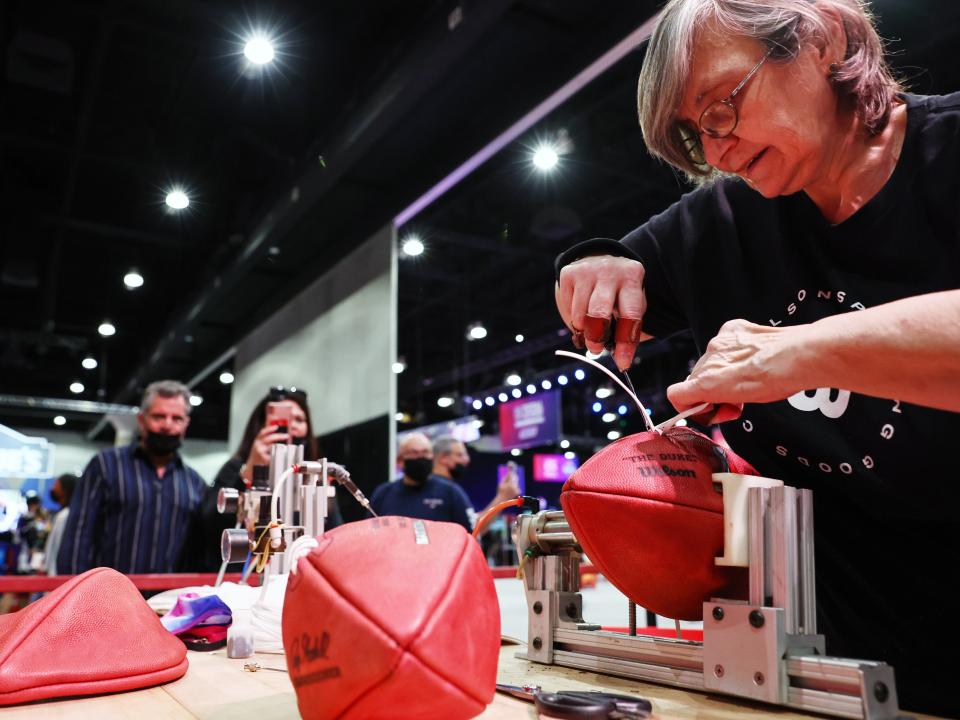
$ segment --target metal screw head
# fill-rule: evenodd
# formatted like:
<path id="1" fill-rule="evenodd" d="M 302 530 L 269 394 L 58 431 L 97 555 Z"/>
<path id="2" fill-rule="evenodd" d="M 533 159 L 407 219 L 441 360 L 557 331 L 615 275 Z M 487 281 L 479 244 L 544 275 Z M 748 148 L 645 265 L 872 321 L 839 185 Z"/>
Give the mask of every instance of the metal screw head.
<path id="1" fill-rule="evenodd" d="M 717 678 L 722 678 L 724 675 L 724 668 L 721 664 L 717 664 L 714 669 L 714 673 Z"/>
<path id="2" fill-rule="evenodd" d="M 578 616 L 577 607 L 576 603 L 571 602 L 565 607 L 567 616 L 571 618 L 575 618 Z"/>
<path id="3" fill-rule="evenodd" d="M 889 689 L 887 685 L 881 681 L 877 681 L 875 684 L 873 689 L 876 700 L 881 703 L 885 702 L 889 697 Z"/>
<path id="4" fill-rule="evenodd" d="M 533 605 L 533 610 L 535 614 L 541 614 L 543 609 L 542 603 L 539 601 L 535 601 Z"/>
<path id="5" fill-rule="evenodd" d="M 534 649 L 539 650 L 542 648 L 543 643 L 541 638 L 536 636 L 533 640 L 532 644 L 534 648 Z"/>
<path id="6" fill-rule="evenodd" d="M 765 619 L 763 613 L 759 610 L 752 610 L 749 615 L 749 621 L 751 625 L 755 628 L 760 628 L 765 624 Z"/>
<path id="7" fill-rule="evenodd" d="M 765 680 L 763 673 L 759 672 L 755 672 L 753 678 L 755 684 L 759 686 L 764 684 Z"/>
<path id="8" fill-rule="evenodd" d="M 723 620 L 724 616 L 724 609 L 719 606 L 715 606 L 712 611 L 712 615 L 715 620 L 719 621 Z"/>

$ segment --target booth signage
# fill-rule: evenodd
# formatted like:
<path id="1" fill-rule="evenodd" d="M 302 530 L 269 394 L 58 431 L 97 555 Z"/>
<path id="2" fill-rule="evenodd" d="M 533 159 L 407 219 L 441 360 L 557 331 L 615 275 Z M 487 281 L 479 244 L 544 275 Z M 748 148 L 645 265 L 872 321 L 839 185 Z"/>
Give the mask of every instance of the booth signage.
<path id="1" fill-rule="evenodd" d="M 52 476 L 55 445 L 43 438 L 29 437 L 0 424 L 0 478 L 13 479 L 39 478 Z"/>
<path id="2" fill-rule="evenodd" d="M 500 435 L 501 443 L 504 449 L 526 448 L 553 443 L 559 439 L 561 434 L 561 423 L 560 408 L 561 396 L 559 390 L 552 390 L 499 405 Z"/>

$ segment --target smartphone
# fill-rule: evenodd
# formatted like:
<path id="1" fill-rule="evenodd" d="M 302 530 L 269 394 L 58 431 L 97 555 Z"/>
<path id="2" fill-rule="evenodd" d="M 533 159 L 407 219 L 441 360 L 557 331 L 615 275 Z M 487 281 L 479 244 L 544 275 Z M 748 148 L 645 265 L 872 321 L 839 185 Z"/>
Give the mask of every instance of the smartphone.
<path id="1" fill-rule="evenodd" d="M 266 406 L 266 426 L 277 426 L 277 432 L 284 433 L 288 433 L 292 413 L 290 405 L 286 402 L 268 402 Z"/>

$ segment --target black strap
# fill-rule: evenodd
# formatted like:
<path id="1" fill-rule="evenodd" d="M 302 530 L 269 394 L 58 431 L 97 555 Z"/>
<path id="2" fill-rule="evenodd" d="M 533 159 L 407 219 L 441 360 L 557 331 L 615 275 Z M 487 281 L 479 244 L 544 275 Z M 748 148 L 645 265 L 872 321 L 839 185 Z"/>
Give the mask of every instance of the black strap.
<path id="1" fill-rule="evenodd" d="M 617 257 L 623 257 L 637 261 L 642 262 L 632 249 L 620 242 L 609 238 L 593 238 L 576 244 L 557 256 L 555 263 L 555 273 L 556 281 L 559 282 L 560 271 L 566 266 L 580 259 L 591 256 L 599 256 L 603 255 Z"/>

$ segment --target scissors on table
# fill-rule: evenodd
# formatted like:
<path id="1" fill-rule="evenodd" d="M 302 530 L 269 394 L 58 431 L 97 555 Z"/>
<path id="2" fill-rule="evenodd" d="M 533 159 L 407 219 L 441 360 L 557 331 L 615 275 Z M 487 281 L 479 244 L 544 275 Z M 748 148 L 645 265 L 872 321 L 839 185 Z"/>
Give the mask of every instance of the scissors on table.
<path id="1" fill-rule="evenodd" d="M 539 686 L 517 686 L 497 684 L 497 690 L 534 703 L 540 715 L 563 720 L 636 720 L 649 717 L 652 711 L 652 704 L 645 699 L 629 696 L 597 691 L 560 691 L 555 693 L 543 692 Z"/>

